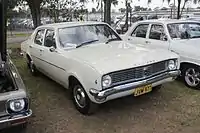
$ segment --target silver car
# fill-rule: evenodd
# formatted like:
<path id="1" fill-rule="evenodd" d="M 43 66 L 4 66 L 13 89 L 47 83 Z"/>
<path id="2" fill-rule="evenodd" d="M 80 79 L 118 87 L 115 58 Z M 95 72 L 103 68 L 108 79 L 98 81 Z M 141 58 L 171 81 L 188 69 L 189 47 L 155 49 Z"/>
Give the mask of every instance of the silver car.
<path id="1" fill-rule="evenodd" d="M 22 130 L 25 126 L 26 128 L 27 118 L 31 116 L 32 112 L 29 107 L 29 99 L 23 82 L 15 66 L 12 62 L 7 54 L 6 45 L 5 22 L 3 18 L 4 16 L 4 9 L 5 9 L 3 0 L 1 0 L 0 3 L 0 13 L 2 18 L 0 19 L 2 24 L 4 24 L 0 26 L 1 35 L 0 38 L 0 66 L 0 129 L 1 129 L 13 126 L 19 126 L 23 127 Z"/>

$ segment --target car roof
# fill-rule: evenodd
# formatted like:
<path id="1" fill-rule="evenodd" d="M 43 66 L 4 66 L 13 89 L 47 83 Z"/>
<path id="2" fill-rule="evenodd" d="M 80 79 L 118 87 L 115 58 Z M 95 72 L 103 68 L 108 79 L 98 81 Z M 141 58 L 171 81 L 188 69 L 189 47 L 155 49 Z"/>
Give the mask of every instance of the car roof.
<path id="1" fill-rule="evenodd" d="M 90 25 L 103 24 L 107 24 L 103 22 L 89 21 L 78 21 L 76 22 L 68 22 L 56 23 L 43 25 L 38 27 L 39 28 L 56 28 L 54 29 L 69 27 L 77 26 Z"/>
<path id="2" fill-rule="evenodd" d="M 189 20 L 184 20 L 170 19 L 151 19 L 153 20 L 148 20 L 138 21 L 138 23 L 161 23 L 166 24 L 175 23 L 179 23 L 190 22 L 199 23 L 197 21 Z"/>

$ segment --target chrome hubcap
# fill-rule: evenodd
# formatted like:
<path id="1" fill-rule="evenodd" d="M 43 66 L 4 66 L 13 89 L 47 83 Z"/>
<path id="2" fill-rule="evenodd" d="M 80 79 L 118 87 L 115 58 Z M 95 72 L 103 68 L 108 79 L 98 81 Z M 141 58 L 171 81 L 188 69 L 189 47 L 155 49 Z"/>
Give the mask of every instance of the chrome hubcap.
<path id="1" fill-rule="evenodd" d="M 73 92 L 75 101 L 79 107 L 84 108 L 86 105 L 86 99 L 84 91 L 82 87 L 78 86 L 77 85 L 74 89 L 74 94 Z"/>
<path id="2" fill-rule="evenodd" d="M 191 68 L 187 69 L 187 70 L 185 74 L 185 80 L 188 85 L 192 87 L 196 87 L 200 82 L 200 72 L 198 71 L 194 68 Z"/>

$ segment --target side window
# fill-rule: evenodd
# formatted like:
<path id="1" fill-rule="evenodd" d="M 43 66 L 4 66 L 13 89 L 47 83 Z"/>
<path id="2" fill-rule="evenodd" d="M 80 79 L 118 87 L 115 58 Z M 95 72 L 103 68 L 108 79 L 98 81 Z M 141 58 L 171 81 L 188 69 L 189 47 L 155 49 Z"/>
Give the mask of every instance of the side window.
<path id="1" fill-rule="evenodd" d="M 55 34 L 54 30 L 47 30 L 45 37 L 44 46 L 48 47 L 52 47 L 52 46 L 56 48 L 55 35 Z"/>
<path id="2" fill-rule="evenodd" d="M 136 37 L 146 38 L 146 36 L 149 24 L 143 24 L 138 26 L 137 26 L 135 30 L 133 32 L 131 36 Z"/>
<path id="3" fill-rule="evenodd" d="M 153 39 L 158 40 L 167 41 L 167 37 L 165 33 L 164 28 L 162 25 L 155 25 L 155 24 L 151 26 L 150 34 L 149 35 L 149 39 Z"/>
<path id="4" fill-rule="evenodd" d="M 44 30 L 38 30 L 38 31 L 35 37 L 34 43 L 40 45 L 44 44 L 43 43 L 44 35 L 44 31 L 46 30 L 42 29 Z"/>

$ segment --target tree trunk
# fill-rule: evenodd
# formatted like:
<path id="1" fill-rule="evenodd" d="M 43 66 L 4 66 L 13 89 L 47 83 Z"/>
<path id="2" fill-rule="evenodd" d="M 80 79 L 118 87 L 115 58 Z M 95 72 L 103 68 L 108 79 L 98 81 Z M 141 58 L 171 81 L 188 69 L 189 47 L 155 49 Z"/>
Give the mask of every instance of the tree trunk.
<path id="1" fill-rule="evenodd" d="M 106 0 L 104 0 L 104 22 L 106 22 L 107 15 L 107 11 Z"/>
<path id="2" fill-rule="evenodd" d="M 181 11 L 180 16 L 182 16 L 183 12 L 184 9 L 186 4 L 186 0 L 184 0 L 184 4 Z"/>
<path id="3" fill-rule="evenodd" d="M 7 34 L 7 0 L 1 0 L 0 3 L 0 16 L 1 14 L 0 23 L 0 34 L 1 32 L 0 41 L 1 41 L 0 44 L 0 51 L 3 53 L 0 53 L 1 55 L 2 60 L 5 61 L 6 61 L 7 57 L 6 59 L 7 53 L 7 46 L 6 48 L 7 44 L 6 46 Z"/>
<path id="4" fill-rule="evenodd" d="M 126 17 L 125 26 L 125 30 L 129 29 L 128 28 L 128 0 L 126 0 L 125 6 L 126 4 Z M 124 32 L 125 32 L 125 31 L 124 30 Z"/>
<path id="5" fill-rule="evenodd" d="M 100 1 L 101 3 L 101 21 L 103 21 L 103 1 L 102 0 Z"/>
<path id="6" fill-rule="evenodd" d="M 104 0 L 104 22 L 109 23 L 107 24 L 111 24 L 111 0 Z"/>
<path id="7" fill-rule="evenodd" d="M 36 28 L 41 25 L 41 20 L 40 7 L 40 3 L 36 3 L 39 1 L 28 0 L 30 1 L 27 1 L 30 9 L 31 11 L 32 18 L 33 20 L 34 28 Z"/>
<path id="8" fill-rule="evenodd" d="M 178 0 L 178 6 L 177 15 L 177 19 L 180 19 L 180 12 L 181 4 L 181 0 Z"/>

